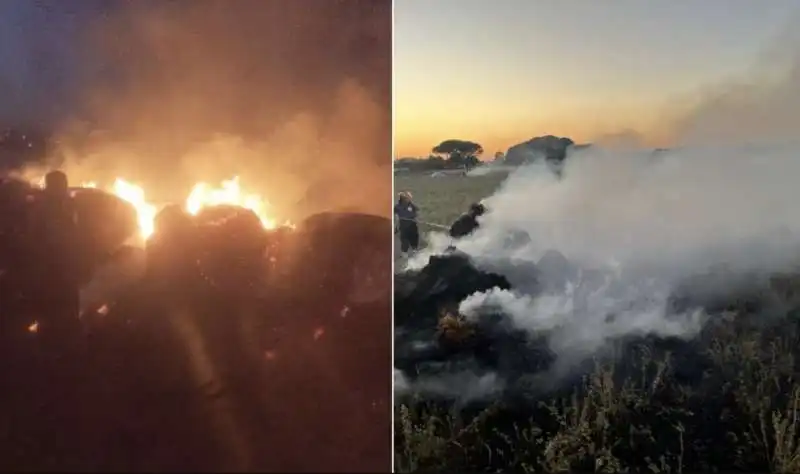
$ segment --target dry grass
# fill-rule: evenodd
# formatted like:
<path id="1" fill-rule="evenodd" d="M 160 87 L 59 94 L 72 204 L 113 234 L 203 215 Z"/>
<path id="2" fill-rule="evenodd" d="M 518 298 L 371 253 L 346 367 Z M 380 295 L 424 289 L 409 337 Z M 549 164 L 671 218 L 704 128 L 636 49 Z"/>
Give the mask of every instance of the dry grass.
<path id="1" fill-rule="evenodd" d="M 506 174 L 498 173 L 489 175 L 472 177 L 451 176 L 438 178 L 432 178 L 427 174 L 415 174 L 395 177 L 395 188 L 397 192 L 404 191 L 410 191 L 413 195 L 414 202 L 420 207 L 419 216 L 421 237 L 423 246 L 426 233 L 432 231 L 443 231 L 435 226 L 450 226 L 455 219 L 468 209 L 470 204 L 491 195 L 499 186 L 505 178 Z M 395 260 L 401 259 L 399 239 L 395 244 Z"/>
<path id="2" fill-rule="evenodd" d="M 475 413 L 457 413 L 439 405 L 421 402 L 395 407 L 396 472 L 468 470 L 474 472 L 662 472 L 721 471 L 800 472 L 800 389 L 796 327 L 779 331 L 739 333 L 722 328 L 703 341 L 707 359 L 712 361 L 700 383 L 682 383 L 675 373 L 678 364 L 669 353 L 657 355 L 644 343 L 634 350 L 638 355 L 623 369 L 611 362 L 601 362 L 576 386 L 532 403 L 529 410 L 510 412 L 499 404 Z"/>
<path id="3" fill-rule="evenodd" d="M 800 336 L 793 310 L 789 312 L 774 324 L 752 323 L 753 318 L 711 326 L 693 343 L 691 359 L 645 342 L 625 349 L 613 359 L 597 360 L 594 368 L 579 383 L 532 402 L 525 412 L 499 404 L 468 412 L 426 401 L 395 405 L 395 472 L 637 472 L 670 473 L 709 471 L 800 472 Z M 501 181 L 496 177 L 437 179 L 404 177 L 397 181 L 397 189 L 411 189 L 421 210 L 421 219 L 448 223 L 472 201 L 490 195 Z M 789 278 L 779 291 L 790 300 L 800 286 L 796 278 Z M 693 370 L 698 376 L 687 378 L 682 373 Z"/>
<path id="4" fill-rule="evenodd" d="M 414 202 L 420 207 L 419 220 L 449 226 L 459 215 L 467 210 L 470 204 L 488 196 L 494 192 L 505 178 L 506 174 L 493 174 L 484 176 L 468 177 L 455 176 L 451 177 L 432 178 L 426 175 L 415 175 L 399 176 L 395 178 L 395 191 L 412 191 Z"/>

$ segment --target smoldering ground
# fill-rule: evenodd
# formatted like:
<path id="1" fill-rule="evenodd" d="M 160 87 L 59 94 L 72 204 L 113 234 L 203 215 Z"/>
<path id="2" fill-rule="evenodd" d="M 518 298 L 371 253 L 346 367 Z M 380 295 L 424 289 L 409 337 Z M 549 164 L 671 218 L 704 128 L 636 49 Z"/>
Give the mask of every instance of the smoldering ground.
<path id="1" fill-rule="evenodd" d="M 390 105 L 391 45 L 390 2 L 379 0 L 293 2 L 246 0 L 234 3 L 213 0 L 160 2 L 120 2 L 85 28 L 84 47 L 76 62 L 82 69 L 81 99 L 59 129 L 58 144 L 48 164 L 58 164 L 77 180 L 107 181 L 119 176 L 141 183 L 157 200 L 182 199 L 193 183 L 241 176 L 243 186 L 268 198 L 275 207 L 292 216 L 332 208 L 346 207 L 372 213 L 386 213 L 386 207 L 372 197 L 389 193 Z"/>
<path id="2" fill-rule="evenodd" d="M 551 376 L 559 378 L 591 356 L 606 354 L 612 343 L 636 337 L 677 338 L 692 342 L 717 315 L 708 308 L 725 299 L 733 300 L 742 293 L 770 293 L 768 279 L 776 274 L 795 274 L 800 262 L 800 219 L 794 207 L 799 195 L 795 177 L 800 170 L 796 134 L 800 121 L 796 104 L 800 94 L 797 78 L 800 52 L 796 35 L 788 35 L 777 50 L 769 50 L 770 61 L 759 61 L 759 69 L 746 70 L 739 78 L 709 87 L 699 101 L 672 122 L 676 137 L 673 148 L 656 152 L 627 146 L 612 150 L 598 145 L 569 155 L 559 180 L 545 164 L 534 164 L 515 171 L 495 194 L 484 201 L 490 210 L 481 220 L 482 227 L 472 236 L 457 243 L 458 248 L 472 256 L 479 267 L 502 274 L 510 280 L 515 289 L 476 292 L 461 303 L 460 312 L 475 322 L 486 312 L 502 312 L 516 328 L 529 333 L 531 341 L 544 342 L 561 365 Z M 536 280 L 530 271 L 550 248 L 560 251 L 577 269 L 576 282 L 561 291 L 540 292 L 538 280 L 552 278 L 547 267 L 538 265 Z M 788 303 L 768 296 L 771 306 L 759 308 L 759 319 L 778 323 L 772 315 L 786 315 Z M 450 241 L 442 236 L 431 236 L 431 249 L 410 262 L 412 269 L 422 267 L 431 253 L 441 252 Z M 527 245 L 509 245 L 508 234 L 521 231 L 531 236 Z M 676 294 L 690 292 L 692 304 L 675 305 Z M 451 395 L 462 390 L 449 383 L 447 393 Z M 420 387 L 423 392 L 432 386 L 425 381 Z"/>

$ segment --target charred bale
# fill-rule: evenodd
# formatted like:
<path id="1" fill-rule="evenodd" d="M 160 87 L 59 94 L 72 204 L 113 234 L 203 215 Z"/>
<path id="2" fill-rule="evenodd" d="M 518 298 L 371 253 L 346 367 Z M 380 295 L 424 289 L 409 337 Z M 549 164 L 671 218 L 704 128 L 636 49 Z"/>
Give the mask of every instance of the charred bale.
<path id="1" fill-rule="evenodd" d="M 479 269 L 469 257 L 462 253 L 452 252 L 431 257 L 428 264 L 421 270 L 402 273 L 396 276 L 395 304 L 395 366 L 412 379 L 419 374 L 446 371 L 455 362 L 466 363 L 475 370 L 481 369 L 496 370 L 509 365 L 513 359 L 503 355 L 516 351 L 506 351 L 510 347 L 516 347 L 526 340 L 510 328 L 503 314 L 498 313 L 486 314 L 474 321 L 468 321 L 458 314 L 459 303 L 472 294 L 496 288 L 507 290 L 512 289 L 509 281 L 501 275 Z"/>
<path id="2" fill-rule="evenodd" d="M 494 273 L 480 270 L 467 255 L 456 251 L 441 255 L 432 256 L 427 265 L 421 270 L 399 275 L 395 278 L 400 281 L 395 292 L 395 319 L 401 323 L 417 321 L 435 325 L 442 307 L 456 305 L 469 295 L 494 288 L 503 289 L 511 289 L 511 284 L 504 276 Z"/>

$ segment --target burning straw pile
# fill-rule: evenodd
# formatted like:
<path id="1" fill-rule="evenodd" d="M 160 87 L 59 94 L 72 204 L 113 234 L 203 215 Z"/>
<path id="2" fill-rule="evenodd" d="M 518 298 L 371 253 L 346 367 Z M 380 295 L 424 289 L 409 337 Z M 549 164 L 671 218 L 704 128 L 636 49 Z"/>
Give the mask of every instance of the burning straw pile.
<path id="1" fill-rule="evenodd" d="M 585 296 L 581 289 L 602 287 L 604 278 L 620 282 L 620 277 L 601 276 L 574 267 L 564 256 L 552 250 L 536 263 L 503 263 L 509 276 L 493 270 L 498 264 L 453 251 L 432 257 L 425 267 L 396 274 L 396 468 L 406 471 L 437 469 L 568 471 L 572 470 L 608 472 L 740 469 L 785 472 L 800 469 L 800 396 L 799 333 L 795 318 L 797 279 L 788 275 L 761 279 L 751 276 L 734 276 L 719 269 L 688 282 L 668 295 L 662 328 L 612 329 L 625 323 L 627 307 L 619 303 L 599 322 L 585 319 L 576 325 L 581 302 L 598 303 L 600 299 Z M 547 325 L 525 326 L 520 301 L 547 300 L 551 295 L 569 293 L 572 303 L 567 314 L 551 303 L 547 308 L 556 315 Z M 698 291 L 700 281 L 728 292 Z M 685 326 L 693 321 L 700 324 L 690 330 Z M 626 304 L 642 303 L 630 297 Z M 584 330 L 593 334 L 566 334 Z"/>

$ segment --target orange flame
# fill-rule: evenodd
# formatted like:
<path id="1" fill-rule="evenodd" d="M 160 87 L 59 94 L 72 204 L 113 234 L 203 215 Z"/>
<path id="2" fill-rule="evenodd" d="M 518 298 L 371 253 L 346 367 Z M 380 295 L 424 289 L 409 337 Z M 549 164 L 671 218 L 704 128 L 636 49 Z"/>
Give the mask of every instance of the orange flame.
<path id="1" fill-rule="evenodd" d="M 250 210 L 258 216 L 265 229 L 273 229 L 279 226 L 275 218 L 269 215 L 270 204 L 267 200 L 256 194 L 245 193 L 240 186 L 239 177 L 235 176 L 231 179 L 222 181 L 217 188 L 203 182 L 197 183 L 192 189 L 185 201 L 184 205 L 187 212 L 195 216 L 204 207 L 219 205 L 233 205 L 242 207 Z M 140 185 L 133 183 L 122 178 L 117 178 L 111 187 L 105 190 L 112 193 L 131 204 L 137 212 L 139 232 L 141 238 L 145 240 L 149 238 L 154 231 L 154 220 L 159 207 L 147 200 L 144 188 Z M 92 181 L 81 182 L 80 187 L 98 188 L 97 182 Z M 40 186 L 44 185 L 44 178 L 36 179 L 35 184 Z M 288 221 L 285 225 L 291 225 Z"/>

